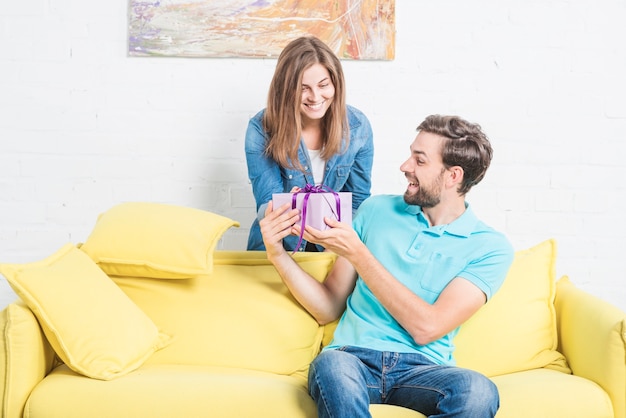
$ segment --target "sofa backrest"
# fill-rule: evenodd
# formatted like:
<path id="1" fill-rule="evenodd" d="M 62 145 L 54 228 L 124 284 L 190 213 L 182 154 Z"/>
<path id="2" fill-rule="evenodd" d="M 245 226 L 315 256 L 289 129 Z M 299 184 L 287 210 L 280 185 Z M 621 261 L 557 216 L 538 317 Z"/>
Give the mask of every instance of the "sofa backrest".
<path id="1" fill-rule="evenodd" d="M 173 336 L 172 343 L 153 354 L 145 363 L 172 364 L 187 364 L 243 368 L 265 371 L 287 375 L 298 375 L 306 378 L 309 364 L 319 351 L 321 344 L 323 329 L 294 299 L 263 252 L 231 251 L 215 251 L 213 273 L 188 279 L 159 279 L 111 276 L 129 297 L 147 314 L 162 331 Z M 329 253 L 298 253 L 293 256 L 304 269 L 319 280 L 324 279 L 334 262 L 335 256 Z"/>
<path id="2" fill-rule="evenodd" d="M 458 365 L 476 370 L 488 376 L 493 376 L 520 371 L 546 367 L 569 373 L 569 368 L 563 355 L 557 351 L 558 340 L 554 302 L 556 285 L 555 277 L 556 245 L 555 240 L 547 240 L 529 249 L 516 251 L 514 261 L 500 290 L 472 317 L 462 326 L 455 340 L 456 348 L 455 355 Z"/>
<path id="3" fill-rule="evenodd" d="M 148 314 L 159 328 L 175 337 L 170 345 L 158 351 L 149 359 L 147 363 L 180 363 L 249 368 L 284 374 L 295 374 L 305 377 L 310 362 L 318 352 L 320 346 L 331 341 L 333 326 L 321 327 L 294 299 L 263 252 L 233 251 L 215 251 L 213 273 L 195 278 L 171 280 L 112 276 L 113 280 Z M 558 342 L 554 306 L 556 244 L 552 239 L 528 249 L 518 251 L 503 286 L 486 305 L 463 326 L 456 339 L 455 357 L 459 366 L 470 368 L 491 376 L 543 367 L 569 372 L 564 356 L 556 350 Z M 303 268 L 319 280 L 323 280 L 336 258 L 328 253 L 299 253 L 294 256 Z"/>

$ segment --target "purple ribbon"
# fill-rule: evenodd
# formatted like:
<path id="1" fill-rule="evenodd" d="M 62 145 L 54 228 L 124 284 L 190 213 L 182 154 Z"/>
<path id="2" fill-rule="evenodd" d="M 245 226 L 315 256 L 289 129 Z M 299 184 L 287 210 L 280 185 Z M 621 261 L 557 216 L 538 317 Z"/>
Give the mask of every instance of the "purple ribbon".
<path id="1" fill-rule="evenodd" d="M 305 229 L 308 200 L 311 193 L 332 193 L 335 197 L 337 217 L 338 221 L 341 221 L 341 208 L 339 194 L 329 187 L 322 185 L 318 186 L 307 184 L 304 188 L 299 191 L 292 194 L 292 209 L 295 209 L 297 205 L 297 195 L 301 193 L 305 193 L 303 200 L 302 213 L 301 230 L 298 243 L 291 254 L 295 253 L 300 247 L 302 243 L 304 230 Z"/>

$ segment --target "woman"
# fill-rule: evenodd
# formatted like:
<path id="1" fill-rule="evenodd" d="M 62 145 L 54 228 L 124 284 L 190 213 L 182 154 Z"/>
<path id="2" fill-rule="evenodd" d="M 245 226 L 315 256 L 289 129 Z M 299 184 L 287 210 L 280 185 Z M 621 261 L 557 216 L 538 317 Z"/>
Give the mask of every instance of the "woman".
<path id="1" fill-rule="evenodd" d="M 247 250 L 265 250 L 259 226 L 273 193 L 288 193 L 303 187 L 307 184 L 324 185 L 338 192 L 352 192 L 353 213 L 370 194 L 373 147 L 372 130 L 368 119 L 361 111 L 346 104 L 345 81 L 340 61 L 328 46 L 316 37 L 299 37 L 289 43 L 280 54 L 268 94 L 267 107 L 254 116 L 249 122 L 246 134 L 245 145 L 248 173 L 256 202 L 257 216 L 251 227 Z M 287 250 L 294 250 L 299 237 L 289 235 L 282 243 Z M 320 251 L 324 248 L 303 242 L 299 250 Z"/>

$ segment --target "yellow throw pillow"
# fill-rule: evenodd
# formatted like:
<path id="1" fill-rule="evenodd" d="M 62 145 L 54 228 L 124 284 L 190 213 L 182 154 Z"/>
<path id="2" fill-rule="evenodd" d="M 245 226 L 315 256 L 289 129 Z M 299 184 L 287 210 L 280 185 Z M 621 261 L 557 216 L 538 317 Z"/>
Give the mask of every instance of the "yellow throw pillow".
<path id="1" fill-rule="evenodd" d="M 188 278 L 210 273 L 213 265 L 213 253 L 218 242 L 225 231 L 232 226 L 239 226 L 238 222 L 216 214 L 198 209 L 164 204 L 145 202 L 130 202 L 115 206 L 99 216 L 94 229 L 86 241 L 81 247 L 100 267 L 107 275 L 158 278 Z"/>
<path id="2" fill-rule="evenodd" d="M 170 337 L 160 332 L 150 318 L 130 300 L 122 290 L 85 254 L 71 244 L 67 244 L 54 254 L 43 260 L 27 264 L 0 264 L 0 271 L 6 278 L 13 289 L 35 314 L 50 344 L 61 359 L 74 371 L 92 378 L 108 380 L 124 375 L 139 367 L 146 359 L 169 342 Z"/>
<path id="3" fill-rule="evenodd" d="M 456 347 L 455 356 L 458 365 L 479 371 L 488 376 L 495 376 L 513 372 L 545 367 L 569 372 L 564 356 L 556 351 L 557 345 L 556 317 L 554 304 L 555 292 L 555 279 L 556 241 L 547 240 L 529 249 L 517 251 L 512 265 L 502 286 L 489 302 L 462 326 L 455 340 Z"/>

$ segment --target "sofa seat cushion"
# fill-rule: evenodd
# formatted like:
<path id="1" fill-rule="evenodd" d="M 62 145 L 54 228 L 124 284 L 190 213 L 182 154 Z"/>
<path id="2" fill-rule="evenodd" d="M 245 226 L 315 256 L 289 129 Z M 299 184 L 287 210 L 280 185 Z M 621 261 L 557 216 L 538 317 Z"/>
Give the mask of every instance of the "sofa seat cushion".
<path id="1" fill-rule="evenodd" d="M 501 406 L 495 418 L 519 418 L 523 417 L 534 418 L 614 418 L 611 401 L 607 393 L 592 381 L 573 375 L 550 369 L 536 369 L 493 377 L 492 380 L 497 386 L 500 394 Z"/>
<path id="2" fill-rule="evenodd" d="M 301 378 L 248 370 L 205 366 L 173 365 L 146 365 L 122 378 L 106 382 L 81 376 L 63 365 L 54 370 L 35 387 L 29 399 L 26 409 L 28 418 L 81 418 L 95 416 L 102 418 L 132 417 L 137 418 L 205 417 L 209 416 L 227 418 L 253 417 L 258 418 L 269 417 L 316 418 L 315 404 L 308 394 L 305 383 Z"/>
<path id="3" fill-rule="evenodd" d="M 299 378 L 243 369 L 178 365 L 147 365 L 119 379 L 104 381 L 87 378 L 74 372 L 64 365 L 55 369 L 35 387 L 28 401 L 25 418 L 82 418 L 92 416 L 103 418 L 117 418 L 121 417 L 146 418 L 199 417 L 239 418 L 243 417 L 266 418 L 286 417 L 291 418 L 317 418 L 316 407 L 306 388 L 306 382 Z M 373 418 L 421 418 L 425 416 L 411 410 L 389 405 L 372 405 L 371 410 Z"/>
<path id="4" fill-rule="evenodd" d="M 117 418 L 123 416 L 159 418 L 169 418 L 174 416 L 195 417 L 265 417 L 316 418 L 315 406 L 306 389 L 306 382 L 298 377 L 285 376 L 251 370 L 204 366 L 174 365 L 147 365 L 121 378 L 110 381 L 90 379 L 76 373 L 63 365 L 53 371 L 34 388 L 26 407 L 26 418 L 79 418 L 96 415 L 101 418 Z M 548 369 L 538 369 L 493 377 L 500 392 L 501 406 L 496 418 L 553 418 L 557 417 L 578 418 L 613 418 L 612 406 L 607 394 L 595 384 L 579 377 Z M 372 405 L 370 409 L 374 418 L 423 418 L 421 414 L 402 408 L 386 405 Z"/>
<path id="5" fill-rule="evenodd" d="M 397 406 L 384 404 L 375 404 L 370 406 L 370 412 L 373 418 L 426 418 L 426 416 L 418 412 L 405 408 Z"/>

